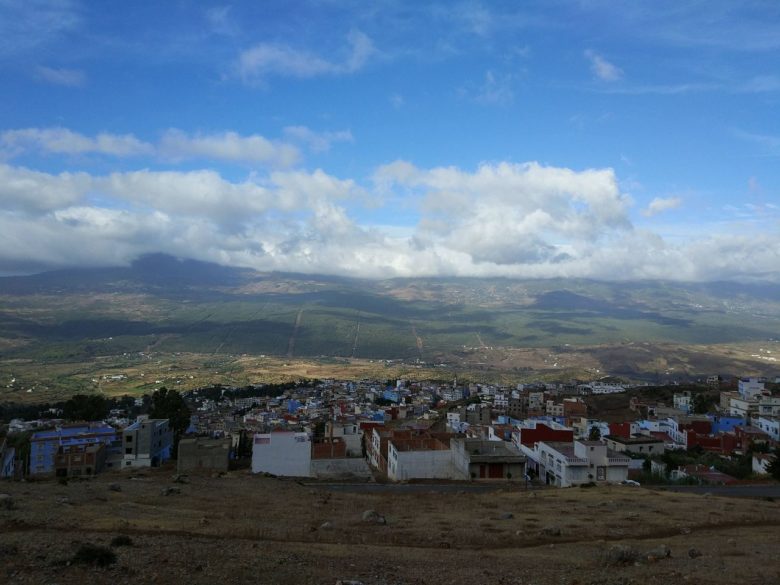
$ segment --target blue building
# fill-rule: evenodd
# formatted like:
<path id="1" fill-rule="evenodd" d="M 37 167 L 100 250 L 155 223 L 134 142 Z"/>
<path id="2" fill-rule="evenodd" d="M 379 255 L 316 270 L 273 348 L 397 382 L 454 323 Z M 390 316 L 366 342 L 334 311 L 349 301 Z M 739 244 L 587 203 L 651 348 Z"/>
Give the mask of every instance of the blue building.
<path id="1" fill-rule="evenodd" d="M 746 420 L 741 417 L 737 417 L 723 416 L 710 414 L 708 417 L 711 421 L 712 425 L 712 434 L 716 435 L 722 432 L 729 432 L 733 431 L 735 426 L 743 426 L 746 424 Z"/>
<path id="2" fill-rule="evenodd" d="M 103 423 L 91 423 L 78 425 L 61 427 L 52 430 L 35 432 L 30 439 L 30 456 L 29 471 L 30 475 L 46 475 L 55 473 L 55 456 L 61 447 L 102 443 L 109 447 L 118 440 L 118 433 L 114 428 Z"/>

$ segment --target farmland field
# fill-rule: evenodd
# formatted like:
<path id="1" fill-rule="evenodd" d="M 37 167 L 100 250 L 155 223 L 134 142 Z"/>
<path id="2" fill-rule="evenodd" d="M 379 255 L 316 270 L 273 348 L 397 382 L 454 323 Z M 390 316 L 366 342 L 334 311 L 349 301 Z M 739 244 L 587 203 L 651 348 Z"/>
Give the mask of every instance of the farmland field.
<path id="1" fill-rule="evenodd" d="M 71 389 L 98 383 L 106 370 L 129 363 L 171 363 L 187 371 L 180 384 L 217 377 L 231 383 L 251 378 L 246 360 L 273 360 L 275 376 L 286 377 L 280 370 L 298 362 L 326 363 L 331 357 L 349 364 L 371 364 L 384 359 L 469 375 L 568 377 L 610 373 L 632 378 L 719 373 L 773 373 L 776 369 L 777 337 L 780 330 L 780 288 L 776 285 L 689 285 L 660 282 L 608 283 L 578 280 L 519 281 L 496 279 L 403 279 L 368 281 L 302 275 L 264 274 L 154 256 L 126 268 L 69 271 L 0 279 L 0 389 L 26 368 L 36 372 L 41 381 L 27 380 L 24 390 L 37 383 Z M 159 375 L 137 382 L 133 388 L 153 387 Z M 203 366 L 211 361 L 230 365 L 218 371 Z"/>

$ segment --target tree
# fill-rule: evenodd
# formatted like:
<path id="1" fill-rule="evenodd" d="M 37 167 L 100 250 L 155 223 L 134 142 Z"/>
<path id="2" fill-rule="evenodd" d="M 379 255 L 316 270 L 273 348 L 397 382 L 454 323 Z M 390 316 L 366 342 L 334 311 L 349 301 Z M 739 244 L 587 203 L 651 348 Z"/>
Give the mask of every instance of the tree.
<path id="1" fill-rule="evenodd" d="M 152 405 L 149 414 L 151 418 L 168 419 L 174 436 L 174 448 L 173 452 L 176 453 L 179 439 L 189 426 L 191 414 L 189 408 L 179 392 L 162 387 L 153 393 L 152 398 Z"/>
<path id="2" fill-rule="evenodd" d="M 63 405 L 63 414 L 64 418 L 71 420 L 97 421 L 103 419 L 108 415 L 109 407 L 107 400 L 101 395 L 92 395 L 76 394 Z"/>
<path id="3" fill-rule="evenodd" d="M 588 440 L 593 441 L 599 441 L 601 438 L 601 432 L 599 428 L 595 426 L 592 426 L 589 431 Z"/>

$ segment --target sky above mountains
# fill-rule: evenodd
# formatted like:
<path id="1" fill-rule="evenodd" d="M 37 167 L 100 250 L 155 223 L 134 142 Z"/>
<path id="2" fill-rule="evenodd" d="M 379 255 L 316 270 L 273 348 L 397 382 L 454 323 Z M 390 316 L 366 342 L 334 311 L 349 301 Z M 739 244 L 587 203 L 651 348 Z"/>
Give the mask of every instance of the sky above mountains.
<path id="1" fill-rule="evenodd" d="M 0 274 L 25 273 L 60 267 L 122 265 L 145 253 L 159 252 L 255 269 L 377 277 L 430 275 L 780 281 L 780 3 L 770 0 L 737 2 L 713 0 L 618 2 L 612 0 L 443 2 L 333 0 L 241 2 L 80 2 L 76 0 L 0 0 Z"/>

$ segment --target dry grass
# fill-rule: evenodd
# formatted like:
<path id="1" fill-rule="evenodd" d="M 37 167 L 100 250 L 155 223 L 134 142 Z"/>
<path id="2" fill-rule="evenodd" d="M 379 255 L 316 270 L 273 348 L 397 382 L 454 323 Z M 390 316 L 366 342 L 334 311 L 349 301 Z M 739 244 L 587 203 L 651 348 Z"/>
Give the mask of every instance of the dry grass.
<path id="1" fill-rule="evenodd" d="M 638 566 L 620 561 L 609 567 L 609 574 L 638 583 L 659 583 L 689 575 L 693 583 L 733 583 L 736 576 L 748 583 L 775 582 L 780 546 L 780 505 L 773 502 L 714 498 L 617 487 L 529 492 L 511 489 L 485 493 L 342 493 L 283 480 L 232 473 L 223 478 L 193 477 L 179 495 L 161 496 L 161 488 L 171 484 L 172 470 L 155 470 L 138 479 L 114 475 L 62 486 L 54 482 L 0 483 L 0 490 L 11 493 L 18 505 L 16 510 L 0 512 L 0 549 L 17 550 L 19 554 L 0 556 L 0 574 L 16 569 L 36 582 L 46 582 L 47 562 L 28 563 L 39 556 L 70 558 L 80 544 L 108 545 L 118 533 L 132 538 L 133 546 L 114 549 L 119 559 L 113 573 L 124 571 L 145 583 L 156 573 L 162 582 L 180 582 L 186 573 L 193 583 L 294 583 L 334 583 L 339 578 L 359 579 L 365 583 L 465 583 L 494 582 L 595 583 L 604 576 L 606 552 L 618 545 L 644 551 L 666 544 L 672 549 L 672 557 Z M 361 513 L 370 508 L 385 516 L 387 526 L 363 523 Z M 76 583 L 84 576 L 77 567 L 58 573 L 57 583 Z M 116 584 L 122 575 L 98 573 L 93 582 Z M 702 558 L 689 559 L 686 552 L 692 545 L 702 551 Z M 111 482 L 121 482 L 122 492 L 108 490 Z M 629 511 L 639 514 L 630 521 L 625 520 Z M 745 563 L 748 556 L 761 562 Z M 708 514 L 715 507 L 720 515 Z"/>

